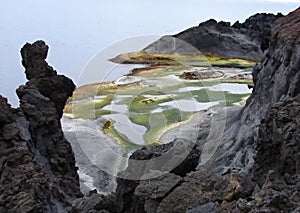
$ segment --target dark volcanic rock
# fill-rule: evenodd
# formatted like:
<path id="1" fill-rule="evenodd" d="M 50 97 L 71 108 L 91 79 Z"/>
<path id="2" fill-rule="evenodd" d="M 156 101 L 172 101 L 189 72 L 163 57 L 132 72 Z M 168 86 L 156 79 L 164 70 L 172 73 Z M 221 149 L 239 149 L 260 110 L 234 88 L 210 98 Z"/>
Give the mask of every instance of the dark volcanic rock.
<path id="1" fill-rule="evenodd" d="M 113 206 L 113 202 L 115 198 L 114 195 L 110 195 L 106 196 L 99 194 L 97 194 L 97 192 L 90 191 L 92 192 L 87 196 L 81 199 L 77 199 L 79 200 L 75 201 L 75 205 L 79 212 L 99 213 L 103 213 L 116 212 L 115 206 Z"/>
<path id="2" fill-rule="evenodd" d="M 209 21 L 202 23 L 197 27 L 192 28 L 173 36 L 184 41 L 190 44 L 195 47 L 199 50 L 204 54 L 215 54 L 223 57 L 232 58 L 242 58 L 246 59 L 260 61 L 263 51 L 259 48 L 262 41 L 258 32 L 253 30 L 239 29 L 233 28 L 217 22 L 213 20 L 209 20 Z"/>
<path id="3" fill-rule="evenodd" d="M 240 29 L 242 28 L 246 29 L 253 30 L 260 32 L 260 35 L 262 39 L 261 48 L 263 51 L 269 48 L 269 42 L 271 34 L 271 26 L 275 20 L 284 16 L 280 13 L 276 14 L 278 15 L 262 13 L 258 13 L 248 18 L 244 23 L 240 23 L 237 21 L 232 27 Z"/>
<path id="4" fill-rule="evenodd" d="M 136 188 L 134 194 L 134 195 L 137 199 L 139 202 L 144 204 L 143 209 L 140 211 L 151 212 L 156 212 L 160 202 L 163 199 L 174 189 L 181 183 L 182 179 L 182 178 L 176 175 L 170 173 L 166 173 L 156 178 L 147 180 L 142 180 Z"/>
<path id="5" fill-rule="evenodd" d="M 48 46 L 42 41 L 37 41 L 31 45 L 27 43 L 21 50 L 23 60 L 22 62 L 26 69 L 26 74 L 29 81 L 25 86 L 20 86 L 17 91 L 20 101 L 20 107 L 26 118 L 30 122 L 29 129 L 31 134 L 33 147 L 42 155 L 46 164 L 58 181 L 63 190 L 70 196 L 81 196 L 79 188 L 77 169 L 75 167 L 75 160 L 73 152 L 69 143 L 65 138 L 61 128 L 60 119 L 62 115 L 64 106 L 67 100 L 72 94 L 75 86 L 71 80 L 64 76 L 58 76 L 51 66 L 44 60 L 47 55 Z"/>
<path id="6" fill-rule="evenodd" d="M 270 46 L 263 59 L 261 64 L 256 66 L 254 70 L 254 89 L 243 110 L 236 117 L 240 119 L 231 125 L 232 126 L 225 131 L 222 144 L 219 147 L 214 157 L 204 167 L 215 171 L 221 173 L 222 168 L 229 168 L 248 173 L 253 176 L 253 181 L 260 186 L 259 192 L 252 195 L 256 202 L 256 209 L 267 212 L 290 212 L 298 207 L 295 202 L 298 198 L 297 192 L 293 189 L 299 188 L 297 181 L 299 177 L 299 113 L 300 71 L 300 8 L 288 15 L 275 21 L 271 29 L 272 34 L 270 42 Z M 270 180 L 270 170 L 272 174 L 272 180 Z"/>
<path id="7" fill-rule="evenodd" d="M 291 176 L 300 174 L 300 124 L 299 109 L 300 111 L 300 94 L 295 98 L 291 98 L 284 102 L 280 102 L 273 105 L 267 116 L 262 122 L 259 127 L 257 146 L 256 150 L 257 150 L 256 158 L 254 169 L 254 178 L 261 186 L 265 180 L 269 170 L 272 170 L 282 176 Z"/>
<path id="8" fill-rule="evenodd" d="M 251 181 L 245 176 L 237 176 L 233 175 L 229 176 L 220 176 L 207 171 L 198 171 L 196 172 L 191 172 L 184 178 L 184 182 L 173 190 L 169 194 L 166 198 L 162 200 L 158 207 L 157 212 L 165 213 L 169 212 L 172 213 L 176 213 L 185 212 L 190 209 L 196 208 L 198 206 L 202 206 L 207 203 L 215 203 L 217 204 L 213 207 L 219 210 L 222 207 L 217 207 L 219 203 L 228 202 L 232 202 L 232 204 L 227 206 L 222 209 L 231 212 L 235 205 L 237 200 L 240 198 L 246 197 L 250 195 L 252 191 L 253 185 L 244 183 Z"/>
<path id="9" fill-rule="evenodd" d="M 75 86 L 71 79 L 67 78 L 62 75 L 57 75 L 55 70 L 45 61 L 47 54 L 48 50 L 48 46 L 42 41 L 38 41 L 32 44 L 27 43 L 21 50 L 22 59 L 22 64 L 26 69 L 25 71 L 27 79 L 31 81 L 27 82 L 25 87 L 31 88 L 32 87 L 36 88 L 42 95 L 48 98 L 55 104 L 59 118 L 61 118 L 64 106 L 67 100 L 72 94 L 75 88 Z M 18 91 L 19 98 L 21 99 L 23 92 L 20 90 L 24 89 L 21 87 Z"/>
<path id="10" fill-rule="evenodd" d="M 244 23 L 237 22 L 231 27 L 229 22 L 224 22 L 222 21 L 218 23 L 216 20 L 211 19 L 196 26 L 172 36 L 165 36 L 150 45 L 143 50 L 149 53 L 169 53 L 192 54 L 198 54 L 200 53 L 217 55 L 228 58 L 240 58 L 257 61 L 260 61 L 263 55 L 263 51 L 268 48 L 269 39 L 271 35 L 270 30 L 270 26 L 274 21 L 282 16 L 282 14 L 275 15 L 271 14 L 257 14 L 247 19 Z"/>
<path id="11" fill-rule="evenodd" d="M 254 164 L 255 149 L 258 138 L 259 126 L 264 119 L 266 119 L 272 105 L 278 102 L 284 102 L 288 99 L 297 95 L 300 91 L 300 39 L 299 35 L 300 23 L 300 16 L 299 9 L 285 17 L 281 18 L 274 22 L 272 29 L 272 35 L 270 43 L 270 47 L 262 60 L 262 63 L 256 66 L 253 74 L 254 84 L 253 92 L 247 101 L 246 105 L 240 113 L 236 115 L 237 121 L 229 128 L 225 132 L 223 138 L 223 142 L 219 148 L 214 160 L 213 160 L 206 165 L 206 169 L 211 168 L 217 171 L 223 166 L 228 166 L 232 168 L 238 168 L 245 171 L 251 169 Z"/>
<path id="12" fill-rule="evenodd" d="M 156 209 L 158 203 L 163 197 L 167 195 L 172 188 L 181 180 L 180 176 L 185 176 L 187 173 L 195 170 L 198 164 L 200 155 L 198 148 L 195 144 L 179 139 L 171 143 L 153 147 L 146 147 L 133 153 L 130 157 L 127 169 L 121 174 L 117 181 L 118 185 L 116 193 L 117 199 L 117 204 L 120 212 L 144 212 L 148 209 Z M 147 181 L 152 178 L 152 174 L 154 174 L 155 179 L 150 181 L 157 190 L 155 194 L 150 192 L 155 190 L 151 188 L 146 189 Z M 172 185 L 159 188 L 158 187 L 161 180 Z M 149 160 L 144 164 L 139 165 L 136 161 L 144 161 Z M 160 159 L 157 161 L 152 161 L 149 159 Z M 174 173 L 172 174 L 164 174 L 167 172 Z"/>
<path id="13" fill-rule="evenodd" d="M 270 43 L 270 48 L 263 59 L 261 64 L 255 67 L 253 75 L 255 87 L 252 95 L 248 102 L 248 108 L 252 107 L 255 105 L 263 105 L 272 104 L 290 97 L 295 97 L 300 91 L 300 60 L 299 29 L 300 25 L 299 21 L 300 17 L 298 16 L 299 10 L 297 10 L 288 16 L 280 19 L 275 22 L 272 29 L 272 37 Z"/>
<path id="14" fill-rule="evenodd" d="M 207 212 L 214 213 L 218 212 L 216 210 L 216 204 L 212 203 L 208 203 L 203 205 L 202 205 L 188 211 L 187 213 L 202 213 Z"/>
<path id="15" fill-rule="evenodd" d="M 1 96 L 0 97 L 0 108 L 2 113 L 0 115 L 0 125 L 2 125 L 12 122 L 14 120 L 15 116 L 12 109 L 11 110 L 11 106 L 8 104 L 7 99 Z"/>
<path id="16" fill-rule="evenodd" d="M 5 99 L 1 97 L 0 102 L 1 113 L 0 120 L 0 149 L 1 155 L 0 160 L 1 170 L 0 205 L 1 209 L 5 212 L 64 212 L 73 211 L 71 202 L 74 198 L 82 196 L 79 187 L 79 179 L 75 165 L 75 159 L 70 144 L 65 138 L 61 128 L 60 120 L 65 102 L 72 93 L 75 87 L 72 81 L 66 77 L 57 75 L 53 68 L 49 66 L 45 60 L 47 54 L 48 46 L 42 41 L 38 41 L 33 44 L 27 44 L 22 48 L 21 52 L 23 59 L 22 63 L 26 69 L 26 75 L 29 80 L 24 86 L 20 86 L 17 92 L 20 99 L 20 109 L 13 109 L 7 104 Z"/>
<path id="17" fill-rule="evenodd" d="M 29 81 L 33 78 L 46 77 L 54 76 L 56 75 L 56 71 L 54 71 L 52 67 L 48 66 L 47 62 L 45 60 L 47 56 L 49 47 L 45 44 L 45 42 L 40 40 L 32 44 L 26 43 L 22 49 L 21 48 L 22 63 L 25 68 L 26 77 Z"/>
<path id="18" fill-rule="evenodd" d="M 173 141 L 174 142 L 153 147 L 154 146 L 146 146 L 141 149 L 134 152 L 130 157 L 128 164 L 127 172 L 133 174 L 134 174 L 136 180 L 140 180 L 140 178 L 153 170 L 164 172 L 170 172 L 180 176 L 184 176 L 187 173 L 194 170 L 197 166 L 199 161 L 199 150 L 198 146 L 191 142 L 181 139 L 177 139 Z M 139 164 L 139 161 L 145 161 L 145 164 Z M 151 160 L 149 159 L 157 159 L 157 161 Z"/>
<path id="19" fill-rule="evenodd" d="M 147 199 L 152 199 L 154 200 L 161 199 L 167 196 L 168 192 L 172 190 L 177 184 L 179 184 L 182 179 L 182 178 L 176 175 L 169 173 L 165 173 L 167 174 L 163 174 L 157 178 L 146 180 L 140 181 L 140 182 L 138 186 L 135 190 L 135 195 L 146 200 Z"/>
<path id="20" fill-rule="evenodd" d="M 1 168 L 0 169 L 1 182 L 0 193 L 0 206 L 3 212 L 66 212 L 70 204 L 65 194 L 56 183 L 56 181 L 47 168 L 43 165 L 41 157 L 36 155 L 36 149 L 31 144 L 31 135 L 29 129 L 30 123 L 21 115 L 4 102 L 6 101 L 1 97 L 1 113 L 6 114 L 5 121 L 3 122 L 3 116 L 1 116 L 0 135 L 0 150 L 1 154 L 0 161 Z"/>

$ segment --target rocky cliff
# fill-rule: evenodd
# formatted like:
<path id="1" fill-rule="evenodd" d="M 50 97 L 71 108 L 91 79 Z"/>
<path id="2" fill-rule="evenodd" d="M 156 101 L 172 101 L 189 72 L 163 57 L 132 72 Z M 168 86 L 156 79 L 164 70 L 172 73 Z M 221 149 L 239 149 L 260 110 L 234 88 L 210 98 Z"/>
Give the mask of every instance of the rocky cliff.
<path id="1" fill-rule="evenodd" d="M 242 167 L 245 169 L 252 167 L 253 163 L 252 157 L 254 153 L 254 148 L 258 139 L 259 128 L 263 120 L 269 115 L 271 107 L 279 103 L 287 101 L 288 99 L 296 97 L 299 93 L 299 88 L 300 84 L 299 59 L 299 9 L 284 18 L 279 19 L 272 25 L 271 34 L 270 48 L 266 51 L 261 63 L 255 67 L 253 73 L 254 87 L 252 95 L 247 101 L 246 105 L 237 118 L 239 119 L 238 124 L 240 126 L 235 133 L 228 131 L 224 133 L 228 138 L 227 145 L 243 146 L 245 148 L 239 150 L 233 158 L 228 158 L 229 153 L 225 151 L 223 156 L 219 156 L 219 161 L 225 161 L 227 165 L 232 160 L 231 166 L 236 167 Z M 244 158 L 243 163 L 240 163 L 242 158 Z"/>
<path id="2" fill-rule="evenodd" d="M 191 213 L 204 212 L 300 212 L 300 195 L 299 191 L 300 175 L 300 160 L 299 156 L 300 150 L 300 119 L 299 115 L 300 93 L 300 8 L 288 15 L 275 21 L 271 28 L 271 36 L 268 49 L 265 53 L 261 63 L 255 67 L 253 74 L 254 78 L 254 90 L 245 107 L 240 110 L 233 110 L 226 114 L 226 127 L 220 143 L 214 155 L 206 162 L 201 162 L 205 143 L 213 143 L 208 136 L 209 131 L 201 123 L 199 127 L 199 136 L 191 154 L 188 158 L 196 160 L 200 159 L 199 166 L 186 163 L 194 160 L 182 162 L 181 167 L 189 170 L 182 173 L 175 173 L 176 169 L 169 172 L 160 170 L 155 172 L 163 172 L 162 176 L 149 180 L 138 180 L 118 179 L 117 200 L 118 212 L 187 212 Z M 148 147 L 134 153 L 130 158 L 140 160 L 158 157 L 172 149 L 174 144 L 154 148 Z M 130 164 L 124 174 L 136 171 L 134 166 Z M 211 25 L 221 25 L 211 20 Z M 213 118 L 217 115 L 209 115 Z M 219 131 L 211 127 L 215 131 Z"/>
<path id="3" fill-rule="evenodd" d="M 258 61 L 262 58 L 263 52 L 268 46 L 270 35 L 270 26 L 274 21 L 282 16 L 282 14 L 275 15 L 261 13 L 263 14 L 257 14 L 249 18 L 243 23 L 236 22 L 234 25 L 230 26 L 230 22 L 218 22 L 212 19 L 199 24 L 199 26 L 193 27 L 177 34 L 172 36 L 165 36 L 150 45 L 143 50 L 148 53 L 170 53 L 193 54 L 199 52 L 199 51 L 204 54 L 210 54 L 228 58 L 241 58 L 251 60 Z"/>
<path id="4" fill-rule="evenodd" d="M 258 13 L 250 17 L 243 23 L 239 23 L 239 21 L 235 22 L 232 26 L 232 28 L 253 30 L 259 32 L 260 36 L 262 40 L 261 45 L 261 50 L 265 50 L 268 49 L 271 35 L 271 26 L 273 22 L 279 18 L 283 17 L 284 16 L 280 13 L 276 14 L 278 15 L 262 13 Z"/>
<path id="5" fill-rule="evenodd" d="M 57 75 L 56 71 L 45 61 L 49 47 L 42 41 L 38 41 L 32 44 L 27 43 L 21 50 L 22 60 L 28 82 L 17 89 L 17 93 L 20 99 L 20 108 L 16 109 L 11 108 L 6 99 L 0 96 L 0 109 L 1 113 L 0 120 L 0 172 L 0 212 L 65 212 L 72 211 L 72 199 L 82 196 L 79 187 L 79 179 L 75 165 L 75 159 L 70 144 L 65 138 L 61 128 L 60 119 L 62 115 L 64 106 L 68 98 L 71 96 L 75 86 L 70 79 L 62 75 Z"/>

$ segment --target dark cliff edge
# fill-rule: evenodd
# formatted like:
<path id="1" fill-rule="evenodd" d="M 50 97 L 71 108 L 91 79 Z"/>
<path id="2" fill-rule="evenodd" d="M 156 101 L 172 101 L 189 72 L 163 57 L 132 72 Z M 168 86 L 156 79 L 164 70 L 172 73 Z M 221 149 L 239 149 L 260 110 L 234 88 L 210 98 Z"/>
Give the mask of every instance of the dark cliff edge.
<path id="1" fill-rule="evenodd" d="M 282 14 L 276 14 L 278 15 L 261 13 L 262 14 L 257 14 L 250 17 L 243 23 L 239 23 L 238 21 L 231 26 L 229 22 L 218 22 L 215 20 L 211 19 L 196 26 L 172 36 L 165 36 L 156 41 L 145 48 L 144 51 L 150 54 L 161 53 L 172 53 L 191 54 L 200 52 L 205 55 L 209 54 L 216 55 L 227 58 L 238 58 L 256 61 L 260 61 L 264 52 L 268 47 L 270 35 L 270 25 L 277 19 L 283 16 Z"/>
<path id="2" fill-rule="evenodd" d="M 75 165 L 75 160 L 73 152 L 69 143 L 65 138 L 61 128 L 60 119 L 62 115 L 64 106 L 67 100 L 72 94 L 75 86 L 70 79 L 62 75 L 57 75 L 56 71 L 45 61 L 49 47 L 42 41 L 38 41 L 32 44 L 27 43 L 21 50 L 22 60 L 28 82 L 17 89 L 17 93 L 20 99 L 20 107 L 16 109 L 11 108 L 6 99 L 0 96 L 0 109 L 1 113 L 0 120 L 0 172 L 0 212 L 65 212 L 72 211 L 72 200 L 82 196 L 79 187 L 79 179 Z"/>

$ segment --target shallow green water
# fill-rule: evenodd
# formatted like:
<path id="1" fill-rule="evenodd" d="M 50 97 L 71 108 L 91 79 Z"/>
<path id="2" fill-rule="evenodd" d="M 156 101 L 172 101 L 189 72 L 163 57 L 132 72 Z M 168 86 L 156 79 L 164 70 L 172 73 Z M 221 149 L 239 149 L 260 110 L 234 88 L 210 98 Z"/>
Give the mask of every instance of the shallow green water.
<path id="1" fill-rule="evenodd" d="M 98 94 L 93 94 L 88 98 L 78 101 L 71 102 L 73 111 L 70 115 L 74 118 L 92 119 L 100 116 L 105 118 L 110 121 L 109 125 L 102 129 L 107 135 L 116 139 L 119 143 L 125 147 L 131 148 L 147 144 L 157 144 L 161 143 L 160 138 L 164 132 L 170 128 L 190 119 L 193 114 L 201 110 L 205 110 L 211 107 L 218 106 L 231 106 L 242 101 L 251 93 L 246 84 L 230 83 L 222 83 L 218 80 L 206 81 L 181 79 L 172 73 L 163 77 L 139 77 L 133 82 L 131 77 L 126 83 L 126 77 L 119 80 L 113 85 L 117 88 L 112 92 L 101 91 L 101 96 Z"/>

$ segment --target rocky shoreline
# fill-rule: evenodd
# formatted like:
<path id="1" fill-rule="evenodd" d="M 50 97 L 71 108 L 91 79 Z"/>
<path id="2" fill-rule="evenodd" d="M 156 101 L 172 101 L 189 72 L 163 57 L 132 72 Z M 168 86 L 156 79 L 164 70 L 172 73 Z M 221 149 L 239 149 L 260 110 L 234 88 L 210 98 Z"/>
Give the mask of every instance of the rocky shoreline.
<path id="1" fill-rule="evenodd" d="M 174 139 L 165 134 L 166 140 L 174 140 L 169 143 L 154 147 L 146 146 L 131 155 L 127 169 L 118 175 L 116 192 L 108 195 L 103 195 L 93 191 L 84 197 L 79 188 L 79 179 L 73 151 L 62 130 L 60 121 L 66 101 L 73 93 L 75 86 L 71 80 L 64 76 L 58 74 L 46 62 L 48 47 L 43 41 L 27 44 L 21 49 L 22 61 L 28 82 L 18 88 L 17 93 L 20 99 L 20 107 L 16 109 L 10 107 L 5 98 L 0 97 L 0 212 L 94 212 L 139 213 L 148 212 L 175 213 L 187 212 L 191 213 L 204 212 L 300 212 L 300 160 L 299 156 L 300 144 L 300 120 L 299 116 L 300 94 L 300 8 L 285 17 L 274 20 L 274 15 L 262 23 L 269 25 L 274 21 L 271 28 L 270 43 L 265 40 L 269 32 L 261 31 L 257 40 L 262 49 L 256 53 L 262 54 L 262 50 L 266 50 L 261 63 L 255 67 L 253 73 L 254 85 L 253 92 L 243 108 L 237 107 L 223 111 L 203 112 L 200 123 L 194 126 L 180 126 L 186 136 L 191 136 L 190 130 L 197 129 L 196 140 L 192 141 L 187 137 L 183 137 Z M 236 23 L 233 28 L 242 29 L 244 25 L 252 29 L 259 15 L 251 18 L 243 24 Z M 199 26 L 202 33 L 202 27 L 208 24 L 224 30 L 229 24 L 210 21 Z M 265 24 L 255 26 L 262 30 Z M 142 167 L 135 161 L 143 161 Z"/>

